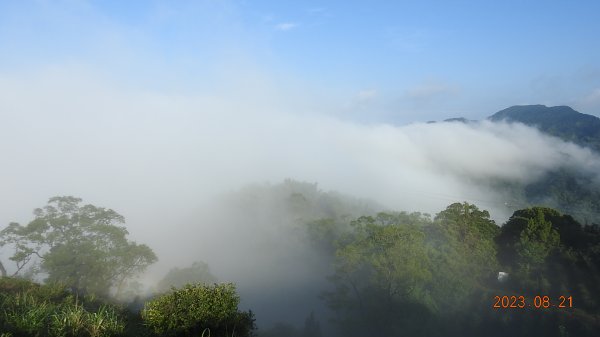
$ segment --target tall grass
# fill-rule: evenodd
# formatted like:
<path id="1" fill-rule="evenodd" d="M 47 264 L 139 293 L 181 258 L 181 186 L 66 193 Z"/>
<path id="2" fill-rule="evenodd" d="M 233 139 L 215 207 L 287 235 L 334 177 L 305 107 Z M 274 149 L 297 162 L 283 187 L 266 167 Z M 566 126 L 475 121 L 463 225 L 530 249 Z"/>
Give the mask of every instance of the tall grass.
<path id="1" fill-rule="evenodd" d="M 121 335 L 125 327 L 124 321 L 115 306 L 96 303 L 95 298 L 85 297 L 81 302 L 78 296 L 74 296 L 59 286 L 41 286 L 31 283 L 25 283 L 21 280 L 0 279 L 0 337 L 6 337 L 14 335 L 19 336 L 77 337 L 82 336 L 99 337 Z"/>

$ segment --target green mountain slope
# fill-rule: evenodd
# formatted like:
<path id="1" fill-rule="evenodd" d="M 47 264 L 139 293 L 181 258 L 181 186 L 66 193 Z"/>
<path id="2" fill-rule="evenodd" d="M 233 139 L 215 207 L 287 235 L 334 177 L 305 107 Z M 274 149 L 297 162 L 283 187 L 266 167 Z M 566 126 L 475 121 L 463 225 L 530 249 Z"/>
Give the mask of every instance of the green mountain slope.
<path id="1" fill-rule="evenodd" d="M 560 106 L 548 107 L 544 105 L 524 105 L 520 106 L 513 106 L 498 112 L 487 118 L 493 121 L 498 121 L 519 122 L 529 126 L 533 126 L 546 133 L 594 150 L 600 153 L 600 118 L 590 115 L 578 112 L 567 106 Z"/>
<path id="2" fill-rule="evenodd" d="M 571 169 L 562 168 L 549 172 L 537 181 L 521 187 L 519 194 L 524 197 L 524 202 L 529 205 L 541 205 L 554 208 L 572 215 L 582 223 L 600 223 L 600 188 L 595 177 L 588 173 Z M 600 118 L 578 112 L 567 106 L 559 106 L 549 107 L 542 105 L 524 105 L 522 106 L 513 106 L 498 112 L 488 118 L 488 120 L 495 121 L 518 122 L 534 127 L 545 133 L 593 150 L 600 153 Z"/>

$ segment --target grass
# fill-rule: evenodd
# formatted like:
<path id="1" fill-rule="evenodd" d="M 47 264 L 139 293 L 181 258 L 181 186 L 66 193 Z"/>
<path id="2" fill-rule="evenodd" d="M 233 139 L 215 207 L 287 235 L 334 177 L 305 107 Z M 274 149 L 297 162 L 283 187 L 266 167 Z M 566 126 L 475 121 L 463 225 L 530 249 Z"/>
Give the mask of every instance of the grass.
<path id="1" fill-rule="evenodd" d="M 0 284 L 0 337 L 17 336 L 42 336 L 54 337 L 85 336 L 96 337 L 121 335 L 125 328 L 125 321 L 121 309 L 113 305 L 100 303 L 93 297 L 84 296 L 82 301 L 77 295 L 71 294 L 59 285 L 40 285 L 27 281 L 17 279 L 1 278 Z"/>

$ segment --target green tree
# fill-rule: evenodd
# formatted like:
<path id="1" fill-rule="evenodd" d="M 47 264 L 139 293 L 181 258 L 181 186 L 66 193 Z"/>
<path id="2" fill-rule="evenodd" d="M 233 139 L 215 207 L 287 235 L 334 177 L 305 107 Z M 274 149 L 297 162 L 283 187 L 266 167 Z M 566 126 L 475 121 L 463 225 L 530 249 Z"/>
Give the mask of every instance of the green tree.
<path id="1" fill-rule="evenodd" d="M 549 268 L 552 263 L 557 262 L 561 254 L 566 258 L 579 250 L 576 246 L 572 246 L 569 242 L 583 234 L 581 226 L 574 221 L 570 216 L 564 216 L 554 209 L 539 207 L 534 207 L 516 211 L 502 228 L 501 234 L 497 238 L 499 249 L 499 257 L 503 265 L 512 271 L 514 281 L 521 284 L 521 288 L 526 289 L 531 292 L 547 290 L 547 283 L 546 272 L 548 268 L 556 270 L 557 266 Z M 568 246 L 561 245 L 561 231 L 567 239 Z"/>
<path id="2" fill-rule="evenodd" d="M 476 281 L 480 281 L 495 274 L 498 270 L 498 264 L 496 258 L 496 246 L 494 239 L 501 230 L 490 217 L 489 211 L 479 210 L 475 205 L 464 202 L 451 204 L 443 211 L 437 214 L 431 227 L 433 236 L 429 237 L 440 246 L 444 246 L 453 252 L 445 251 L 450 255 L 457 255 L 463 263 L 464 272 Z"/>
<path id="3" fill-rule="evenodd" d="M 519 266 L 521 270 L 525 275 L 542 272 L 543 266 L 550 253 L 560 245 L 560 236 L 557 230 L 553 228 L 552 222 L 546 220 L 544 214 L 543 210 L 539 208 L 535 210 L 535 217 L 527 219 L 527 225 L 521 233 L 519 240 L 515 247 L 519 257 Z"/>
<path id="4" fill-rule="evenodd" d="M 433 266 L 432 272 L 436 281 L 431 289 L 437 309 L 447 312 L 460 309 L 466 306 L 465 301 L 497 275 L 499 267 L 496 257 L 497 251 L 494 239 L 499 232 L 499 228 L 490 217 L 489 213 L 484 210 L 480 210 L 474 205 L 466 203 L 454 203 L 436 215 L 433 223 L 427 227 L 427 236 L 428 250 Z"/>
<path id="5" fill-rule="evenodd" d="M 144 270 L 158 259 L 148 246 L 130 241 L 126 238 L 128 231 L 121 225 L 125 222 L 124 217 L 112 210 L 91 205 L 80 205 L 81 199 L 69 196 L 50 198 L 47 206 L 34 210 L 35 219 L 24 226 L 17 223 L 12 223 L 0 232 L 0 244 L 14 247 L 14 254 L 9 258 L 16 263 L 16 274 L 22 271 L 31 262 L 35 261 L 39 267 L 30 270 L 35 274 L 46 273 L 48 282 L 59 282 L 77 290 L 94 293 L 98 295 L 108 295 L 111 290 L 119 294 L 126 282 Z"/>
<path id="6" fill-rule="evenodd" d="M 331 278 L 335 286 L 335 291 L 323 294 L 329 306 L 338 312 L 345 335 L 361 335 L 369 332 L 373 334 L 389 334 L 404 328 L 411 316 L 423 314 L 428 300 L 428 289 L 431 279 L 431 267 L 425 244 L 425 234 L 422 226 L 415 224 L 406 224 L 407 215 L 403 213 L 389 214 L 380 212 L 376 217 L 364 216 L 352 222 L 353 232 L 338 239 L 334 265 L 335 271 Z"/>

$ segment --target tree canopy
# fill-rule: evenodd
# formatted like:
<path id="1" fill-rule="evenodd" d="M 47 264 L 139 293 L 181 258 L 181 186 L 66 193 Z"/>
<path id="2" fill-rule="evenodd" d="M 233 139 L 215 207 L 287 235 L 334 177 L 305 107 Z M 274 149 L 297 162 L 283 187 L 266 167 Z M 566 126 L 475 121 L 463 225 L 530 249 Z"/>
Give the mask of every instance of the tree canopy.
<path id="1" fill-rule="evenodd" d="M 311 238 L 333 256 L 332 290 L 323 293 L 323 297 L 334 312 L 341 334 L 347 336 L 379 335 L 383 336 L 408 335 L 416 336 L 509 335 L 527 336 L 537 334 L 562 336 L 568 333 L 593 337 L 599 305 L 597 284 L 600 280 L 600 230 L 595 226 L 583 226 L 569 216 L 552 209 L 537 207 L 516 211 L 503 227 L 496 226 L 488 212 L 468 203 L 453 203 L 432 219 L 419 213 L 380 213 L 374 216 L 360 216 L 344 227 L 339 219 L 325 219 L 308 223 L 307 228 Z M 561 296 L 578 298 L 578 308 L 571 310 L 498 310 L 492 308 L 494 295 L 524 295 L 531 302 L 536 295 L 547 296 L 556 302 Z M 508 282 L 499 282 L 497 276 L 500 271 L 509 272 Z"/>
<path id="2" fill-rule="evenodd" d="M 81 205 L 82 199 L 70 196 L 50 198 L 46 207 L 34 209 L 35 218 L 25 226 L 13 222 L 0 232 L 0 245 L 14 248 L 14 253 L 9 259 L 16 263 L 15 275 L 26 271 L 32 275 L 46 275 L 46 282 L 59 282 L 76 290 L 104 295 L 114 290 L 118 294 L 128 280 L 140 273 L 157 260 L 156 254 L 146 245 L 127 240 L 128 231 L 122 226 L 125 222 L 124 217 L 113 210 L 88 204 Z"/>

